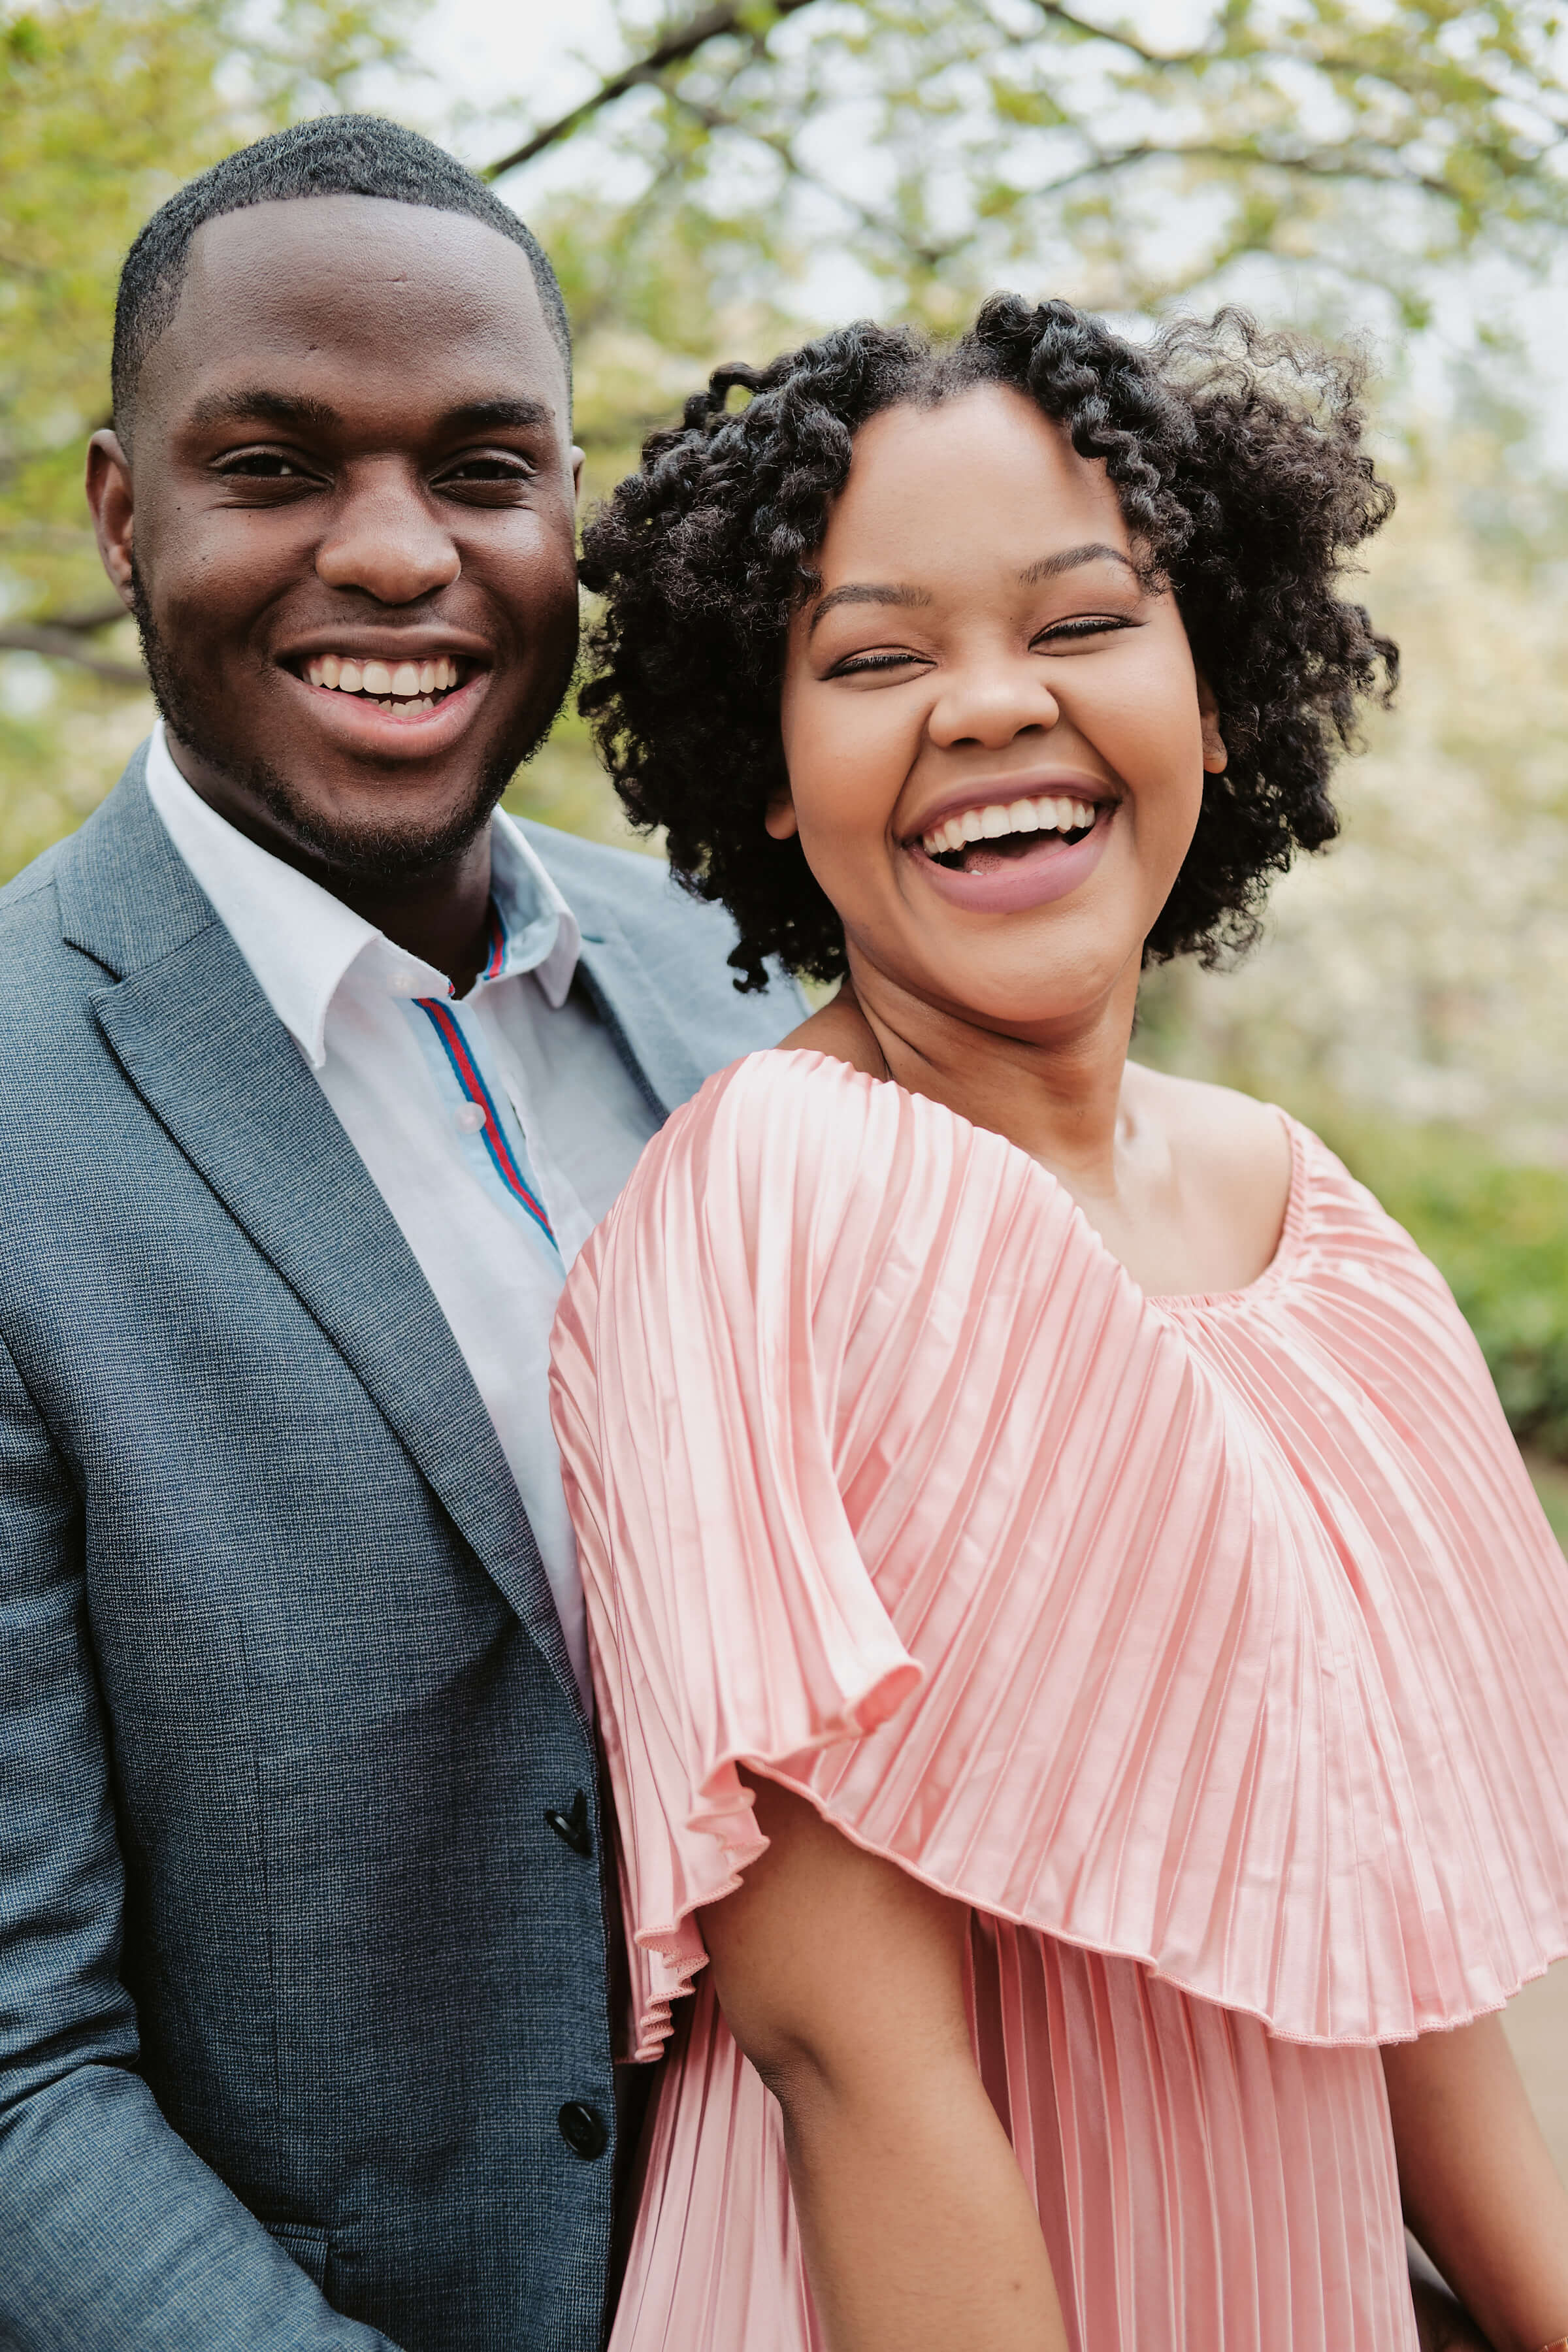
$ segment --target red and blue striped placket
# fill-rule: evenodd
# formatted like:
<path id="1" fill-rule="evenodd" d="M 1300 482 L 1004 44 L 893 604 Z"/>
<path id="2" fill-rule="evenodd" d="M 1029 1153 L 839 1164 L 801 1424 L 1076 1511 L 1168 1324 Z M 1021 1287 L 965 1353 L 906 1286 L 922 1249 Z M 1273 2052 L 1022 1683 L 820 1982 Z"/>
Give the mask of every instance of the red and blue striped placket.
<path id="1" fill-rule="evenodd" d="M 526 1183 L 508 1140 L 493 1099 L 458 1023 L 448 1005 L 435 998 L 416 998 L 413 1003 L 431 1022 L 464 1097 L 481 1113 L 482 1126 L 480 1131 L 492 1165 L 503 1184 L 555 1247 L 555 1238 L 542 1205 Z M 504 934 L 497 954 L 504 957 Z"/>

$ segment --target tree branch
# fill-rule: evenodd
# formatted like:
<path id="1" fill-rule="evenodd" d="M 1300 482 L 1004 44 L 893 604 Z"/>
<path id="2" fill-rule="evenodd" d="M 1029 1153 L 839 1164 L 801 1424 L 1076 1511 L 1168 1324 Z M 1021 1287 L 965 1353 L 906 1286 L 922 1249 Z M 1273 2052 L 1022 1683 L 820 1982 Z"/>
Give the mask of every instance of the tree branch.
<path id="1" fill-rule="evenodd" d="M 1437 87 L 1436 72 L 1416 64 L 1402 74 L 1350 48 L 1297 47 L 1258 37 L 1238 49 L 1209 44 L 1177 51 L 1161 51 L 1142 40 L 1125 25 L 1102 26 L 1090 22 L 1060 0 L 1033 0 L 1037 15 L 1072 37 L 1106 42 L 1146 67 L 1159 70 L 1194 69 L 1226 62 L 1250 67 L 1302 65 L 1333 81 L 1376 82 L 1407 102 L 1419 91 Z M 1568 136 L 1568 124 L 1553 111 L 1538 88 L 1528 100 L 1555 131 Z M 1496 97 L 1505 93 L 1483 81 L 1477 67 L 1471 78 Z M 1008 36 L 1010 47 L 1025 46 L 1029 37 Z"/>
<path id="2" fill-rule="evenodd" d="M 0 652 L 24 652 L 73 664 L 105 682 L 118 687 L 145 689 L 147 682 L 143 672 L 138 667 L 94 654 L 81 644 L 81 632 L 103 625 L 101 617 L 95 619 L 72 618 L 55 624 L 31 625 L 21 624 L 0 626 Z M 110 617 L 123 617 L 122 607 Z"/>
<path id="3" fill-rule="evenodd" d="M 700 105 L 681 91 L 672 93 L 674 102 L 711 134 L 722 131 L 749 140 L 773 156 L 790 178 L 818 192 L 858 222 L 862 228 L 887 241 L 900 241 L 899 230 L 861 201 L 801 163 L 789 135 L 743 121 L 714 107 Z M 915 259 L 932 268 L 969 241 L 967 230 L 939 248 L 913 248 Z"/>
<path id="4" fill-rule="evenodd" d="M 55 631 L 66 631 L 74 634 L 90 634 L 124 621 L 128 616 L 127 607 L 117 599 L 94 606 L 70 612 L 50 613 L 33 615 L 33 625 Z"/>
<path id="5" fill-rule="evenodd" d="M 1125 26 L 1100 26 L 1079 16 L 1076 11 L 1053 0 L 1034 0 L 1039 15 L 1066 32 L 1087 40 L 1100 40 L 1114 46 L 1150 67 L 1161 68 L 1193 67 L 1211 61 L 1216 53 L 1211 48 L 1188 49 L 1175 52 L 1161 52 L 1143 43 Z"/>
<path id="6" fill-rule="evenodd" d="M 605 79 L 589 97 L 482 171 L 479 176 L 492 181 L 518 168 L 569 137 L 603 109 L 634 89 L 656 83 L 671 67 L 687 62 L 710 42 L 727 34 L 748 29 L 744 20 L 754 9 L 755 0 L 725 0 L 700 11 L 676 28 L 645 56 Z M 774 17 L 781 20 L 813 4 L 813 0 L 771 0 Z"/>

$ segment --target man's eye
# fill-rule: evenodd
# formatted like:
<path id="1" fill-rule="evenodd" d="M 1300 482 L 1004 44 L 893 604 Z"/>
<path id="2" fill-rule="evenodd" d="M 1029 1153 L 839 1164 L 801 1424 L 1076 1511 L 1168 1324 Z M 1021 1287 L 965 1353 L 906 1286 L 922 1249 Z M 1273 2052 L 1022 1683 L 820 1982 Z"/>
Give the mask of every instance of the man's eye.
<path id="1" fill-rule="evenodd" d="M 222 462 L 219 470 L 224 477 L 279 480 L 305 478 L 303 469 L 293 460 L 282 453 L 271 451 L 248 451 L 239 453 Z"/>
<path id="2" fill-rule="evenodd" d="M 518 457 L 496 454 L 484 454 L 465 457 L 447 468 L 439 478 L 439 486 L 466 485 L 522 484 L 532 477 L 534 469 L 527 461 Z"/>

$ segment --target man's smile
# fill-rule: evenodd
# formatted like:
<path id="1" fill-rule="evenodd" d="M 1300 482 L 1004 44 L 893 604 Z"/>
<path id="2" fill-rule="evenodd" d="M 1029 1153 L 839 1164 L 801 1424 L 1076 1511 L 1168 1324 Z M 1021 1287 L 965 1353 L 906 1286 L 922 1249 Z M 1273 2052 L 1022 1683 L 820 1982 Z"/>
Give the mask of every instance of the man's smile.
<path id="1" fill-rule="evenodd" d="M 418 662 L 405 659 L 392 665 L 383 660 L 330 654 L 311 658 L 305 667 L 304 677 L 310 686 L 348 693 L 363 693 L 374 698 L 385 709 L 410 703 L 416 709 L 429 709 L 436 696 L 443 696 L 462 683 L 460 661 L 446 655 Z"/>
<path id="2" fill-rule="evenodd" d="M 498 675 L 491 661 L 453 650 L 431 653 L 412 646 L 404 656 L 372 654 L 348 641 L 338 650 L 284 659 L 279 666 L 291 693 L 304 702 L 309 720 L 349 753 L 427 758 L 449 751 L 469 729 Z"/>

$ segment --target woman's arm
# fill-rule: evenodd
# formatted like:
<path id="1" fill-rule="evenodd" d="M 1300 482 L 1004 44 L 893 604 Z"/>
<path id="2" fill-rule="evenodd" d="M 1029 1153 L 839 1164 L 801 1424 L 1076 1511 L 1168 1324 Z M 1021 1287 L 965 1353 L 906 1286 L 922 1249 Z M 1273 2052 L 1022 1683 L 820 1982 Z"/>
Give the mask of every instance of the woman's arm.
<path id="1" fill-rule="evenodd" d="M 833 2352 L 1067 2352 L 1067 2343 L 1038 2221 L 1005 2135 L 978 2076 L 963 1997 L 967 1911 L 849 1843 L 803 1801 L 764 1780 L 751 1780 L 769 1848 L 735 1893 L 700 1917 L 725 2021 L 783 2107 L 789 2165 L 814 2296 Z"/>
<path id="2" fill-rule="evenodd" d="M 1383 2056 L 1405 2212 L 1411 2230 L 1500 2352 L 1533 2352 L 1568 2334 L 1568 2199 L 1540 2131 L 1499 2019 L 1490 2016 L 1468 2026 L 1384 2049 Z"/>

